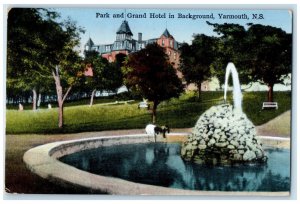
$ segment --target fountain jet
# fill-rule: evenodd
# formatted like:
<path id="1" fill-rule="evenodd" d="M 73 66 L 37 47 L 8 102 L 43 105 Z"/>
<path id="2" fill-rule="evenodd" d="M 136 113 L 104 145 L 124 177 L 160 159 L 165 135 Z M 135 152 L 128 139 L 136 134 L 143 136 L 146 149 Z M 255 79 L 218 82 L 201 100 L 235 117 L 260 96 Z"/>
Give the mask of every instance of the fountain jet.
<path id="1" fill-rule="evenodd" d="M 228 81 L 229 75 L 231 72 L 233 83 L 233 91 L 234 109 L 237 111 L 242 111 L 242 95 L 241 90 L 238 73 L 233 63 L 231 62 L 227 64 L 225 77 L 224 92 L 224 101 L 226 102 L 227 97 Z"/>

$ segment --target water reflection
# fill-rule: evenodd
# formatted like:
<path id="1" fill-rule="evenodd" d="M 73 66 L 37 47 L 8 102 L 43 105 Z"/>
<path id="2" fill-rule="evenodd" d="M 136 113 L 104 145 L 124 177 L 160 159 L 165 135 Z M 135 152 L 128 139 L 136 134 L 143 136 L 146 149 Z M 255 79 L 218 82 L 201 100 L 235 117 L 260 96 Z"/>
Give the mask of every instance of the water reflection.
<path id="1" fill-rule="evenodd" d="M 83 151 L 61 158 L 62 161 L 76 167 L 96 174 L 121 178 L 132 181 L 142 183 L 177 188 L 203 190 L 238 191 L 289 191 L 290 187 L 290 159 L 289 150 L 275 149 L 266 150 L 269 159 L 267 165 L 261 164 L 251 165 L 223 166 L 211 167 L 183 161 L 180 156 L 180 144 L 156 143 L 136 144 L 115 146 Z"/>

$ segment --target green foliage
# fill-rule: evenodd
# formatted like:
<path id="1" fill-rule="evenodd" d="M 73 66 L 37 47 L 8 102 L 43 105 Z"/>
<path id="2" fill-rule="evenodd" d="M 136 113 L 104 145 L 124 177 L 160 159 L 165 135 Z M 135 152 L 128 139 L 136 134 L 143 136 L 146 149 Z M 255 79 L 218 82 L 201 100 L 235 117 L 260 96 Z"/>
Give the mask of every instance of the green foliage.
<path id="1" fill-rule="evenodd" d="M 84 77 L 84 82 L 85 86 L 81 87 L 83 92 L 95 90 L 102 91 L 109 91 L 116 92 L 118 88 L 122 86 L 122 78 L 121 65 L 125 57 L 126 56 L 122 54 L 118 54 L 116 57 L 116 61 L 112 63 L 109 63 L 107 59 L 100 56 L 98 52 L 94 51 L 87 51 L 86 50 L 85 55 L 86 56 L 84 60 L 85 65 L 90 65 L 93 71 L 93 76 L 88 76 Z"/>
<path id="2" fill-rule="evenodd" d="M 292 53 L 292 36 L 279 28 L 257 24 L 248 24 L 249 28 L 246 30 L 243 26 L 236 24 L 214 24 L 207 22 L 208 24 L 213 26 L 215 31 L 220 35 L 219 39 L 217 57 L 216 61 L 212 63 L 213 73 L 219 80 L 222 84 L 225 72 L 225 68 L 228 62 L 233 62 L 238 69 L 240 80 L 242 84 L 247 84 L 250 82 L 260 82 L 269 86 L 268 99 L 269 101 L 273 101 L 273 86 L 278 83 L 283 83 L 284 77 L 291 73 Z"/>
<path id="3" fill-rule="evenodd" d="M 85 90 L 90 90 L 90 91 L 95 89 L 101 91 L 108 87 L 107 86 L 105 83 L 104 75 L 105 69 L 109 69 L 109 62 L 104 58 L 100 57 L 98 52 L 94 51 L 90 52 L 87 52 L 86 57 L 84 60 L 84 66 L 89 66 L 93 71 L 93 76 L 86 76 L 85 79 L 85 86 L 81 88 L 83 88 Z"/>
<path id="4" fill-rule="evenodd" d="M 265 26 L 258 24 L 250 24 L 247 34 L 247 40 L 246 44 L 249 49 L 246 54 L 248 58 L 251 58 L 250 63 L 245 67 L 251 71 L 251 75 L 255 81 L 259 81 L 269 86 L 279 83 L 283 83 L 283 76 L 287 76 L 291 72 L 292 64 L 292 36 L 281 29 L 269 26 Z"/>
<path id="5" fill-rule="evenodd" d="M 132 104 L 114 105 L 105 105 L 97 104 L 92 107 L 86 106 L 74 106 L 66 107 L 64 111 L 66 119 L 65 126 L 62 130 L 57 127 L 57 119 L 56 108 L 49 110 L 45 108 L 35 112 L 31 111 L 26 111 L 7 110 L 6 115 L 6 132 L 9 134 L 34 133 L 43 133 L 45 134 L 62 132 L 66 133 L 77 132 L 128 129 L 144 128 L 151 120 L 151 114 L 145 109 L 137 109 L 137 103 Z M 157 113 L 158 117 L 157 124 L 167 124 L 172 128 L 188 128 L 193 127 L 201 114 L 213 105 L 221 103 L 223 99 L 223 92 L 202 92 L 201 102 L 193 100 L 195 93 L 190 92 L 181 95 L 179 99 L 175 98 L 162 102 L 158 107 Z M 250 120 L 256 125 L 260 125 L 268 121 L 291 108 L 291 92 L 275 92 L 275 98 L 279 105 L 279 110 L 261 110 L 262 104 L 265 100 L 265 96 L 266 92 L 244 92 L 243 109 Z"/>
<path id="6" fill-rule="evenodd" d="M 82 75 L 81 60 L 78 53 L 74 48 L 80 44 L 80 33 L 84 31 L 69 19 L 61 23 L 57 22 L 58 14 L 49 11 L 45 9 L 12 8 L 9 13 L 8 18 L 8 78 L 15 79 L 23 89 L 32 89 L 34 94 L 33 97 L 33 110 L 35 110 L 36 102 L 37 88 L 40 92 L 45 87 L 49 87 L 51 79 L 55 82 L 57 93 L 57 100 L 60 108 L 58 112 L 60 119 L 58 123 L 59 127 L 63 127 L 63 103 L 72 87 L 80 84 Z M 7 87 L 10 89 L 14 87 Z"/>
<path id="7" fill-rule="evenodd" d="M 43 68 L 43 51 L 46 47 L 46 42 L 41 40 L 41 35 L 42 29 L 46 28 L 46 24 L 41 15 L 44 10 L 40 9 L 30 9 L 12 8 L 8 15 L 8 26 L 7 49 L 8 54 L 7 57 L 7 75 L 8 81 L 14 81 L 14 84 L 8 82 L 7 85 L 8 90 L 14 89 L 18 89 L 18 92 L 27 91 L 33 89 L 34 87 L 38 88 L 42 81 L 44 82 L 44 87 L 49 81 L 51 75 L 47 76 L 39 74 L 38 71 Z"/>
<path id="8" fill-rule="evenodd" d="M 180 48 L 181 53 L 180 58 L 180 66 L 179 68 L 188 84 L 195 83 L 200 93 L 201 89 L 201 83 L 210 78 L 212 74 L 210 66 L 215 60 L 215 56 L 217 39 L 214 37 L 207 36 L 203 34 L 193 35 L 194 38 L 191 45 L 184 43 Z"/>
<path id="9" fill-rule="evenodd" d="M 138 52 L 131 54 L 125 62 L 125 64 L 123 67 L 124 81 L 126 86 L 133 91 L 138 92 L 142 97 L 146 98 L 151 101 L 159 102 L 168 99 L 172 97 L 178 97 L 181 92 L 183 91 L 183 87 L 181 82 L 176 74 L 175 70 L 172 65 L 168 61 L 168 57 L 165 53 L 163 48 L 156 44 L 148 44 L 145 49 Z"/>
<path id="10" fill-rule="evenodd" d="M 118 88 L 120 88 L 123 84 L 123 75 L 121 69 L 122 66 L 125 61 L 126 55 L 121 53 L 120 53 L 116 55 L 116 59 L 115 62 L 111 63 L 109 69 L 106 69 L 104 73 L 104 77 L 106 81 L 107 86 L 106 90 L 109 90 L 113 92 L 116 92 Z"/>
<path id="11" fill-rule="evenodd" d="M 131 54 L 125 61 L 123 68 L 124 81 L 126 86 L 132 91 L 139 94 L 143 97 L 153 102 L 152 111 L 152 123 L 156 124 L 156 110 L 158 105 L 161 101 L 169 99 L 173 97 L 178 97 L 183 90 L 183 86 L 181 81 L 178 77 L 174 68 L 168 60 L 168 56 L 165 52 L 164 48 L 155 43 L 147 45 L 145 49 L 143 49 L 138 52 Z"/>
<path id="12" fill-rule="evenodd" d="M 8 15 L 8 39 L 7 49 L 8 53 L 7 68 L 7 77 L 9 82 L 14 81 L 14 83 L 7 83 L 8 90 L 15 89 L 22 91 L 30 90 L 34 88 L 40 92 L 47 92 L 52 89 L 54 84 L 52 76 L 52 71 L 56 68 L 54 67 L 59 64 L 62 83 L 68 84 L 72 84 L 76 82 L 75 76 L 80 69 L 79 62 L 80 59 L 78 53 L 74 49 L 79 43 L 79 34 L 84 31 L 75 25 L 76 24 L 69 19 L 64 22 L 58 22 L 59 14 L 46 9 L 30 8 L 12 8 Z"/>
<path id="13" fill-rule="evenodd" d="M 218 37 L 217 44 L 215 52 L 216 57 L 214 62 L 211 64 L 212 70 L 213 75 L 217 77 L 221 85 L 224 81 L 225 72 L 226 67 L 229 62 L 233 62 L 238 69 L 240 82 L 243 84 L 248 84 L 251 80 L 251 75 L 249 75 L 249 70 L 245 69 L 245 64 L 247 64 L 249 59 L 248 56 L 245 55 L 249 50 L 245 43 L 245 39 L 247 35 L 247 31 L 245 30 L 244 26 L 237 24 L 230 24 L 226 23 L 222 24 L 214 24 L 207 22 L 209 25 L 213 26 L 215 32 L 219 35 Z"/>

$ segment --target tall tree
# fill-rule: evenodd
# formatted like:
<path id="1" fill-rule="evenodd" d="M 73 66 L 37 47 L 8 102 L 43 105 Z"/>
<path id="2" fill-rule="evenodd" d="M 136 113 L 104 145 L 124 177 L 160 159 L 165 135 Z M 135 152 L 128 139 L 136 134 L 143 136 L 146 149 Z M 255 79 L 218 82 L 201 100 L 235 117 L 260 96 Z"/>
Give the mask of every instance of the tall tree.
<path id="1" fill-rule="evenodd" d="M 45 9 L 14 8 L 10 10 L 8 17 L 8 74 L 9 78 L 16 79 L 21 83 L 28 84 L 34 91 L 38 85 L 41 86 L 51 77 L 53 77 L 56 87 L 57 98 L 59 107 L 58 109 L 59 115 L 59 127 L 63 127 L 63 104 L 69 93 L 72 87 L 78 81 L 77 78 L 82 76 L 79 53 L 73 49 L 79 45 L 79 35 L 83 30 L 77 27 L 76 24 L 69 19 L 63 22 L 58 22 L 58 14 Z M 32 83 L 25 83 L 29 80 Z M 36 92 L 33 98 L 36 98 Z"/>
<path id="2" fill-rule="evenodd" d="M 239 74 L 240 82 L 243 84 L 247 84 L 251 82 L 251 78 L 249 70 L 245 68 L 249 60 L 245 54 L 249 51 L 249 47 L 245 44 L 247 32 L 244 26 L 237 24 L 231 24 L 227 23 L 221 24 L 207 22 L 207 24 L 213 26 L 213 31 L 218 34 L 217 47 L 216 45 L 215 55 L 217 56 L 211 66 L 213 75 L 218 78 L 221 87 L 224 82 L 225 71 L 226 67 L 229 62 L 233 62 L 236 66 L 238 70 Z"/>
<path id="3" fill-rule="evenodd" d="M 64 124 L 63 111 L 64 103 L 68 96 L 71 90 L 74 86 L 79 85 L 80 87 L 80 78 L 83 77 L 83 70 L 85 70 L 85 64 L 83 64 L 78 52 L 73 49 L 78 46 L 80 42 L 80 33 L 84 31 L 76 26 L 76 23 L 69 20 L 64 22 L 63 27 L 57 23 L 56 30 L 57 34 L 61 34 L 62 45 L 62 49 L 58 52 L 53 55 L 54 59 L 49 65 L 45 71 L 51 71 L 56 87 L 58 106 L 58 127 L 62 128 Z M 48 43 L 53 43 L 53 41 L 49 41 Z M 55 38 L 51 40 L 55 40 Z"/>
<path id="4" fill-rule="evenodd" d="M 126 56 L 125 54 L 120 53 L 116 55 L 116 58 L 114 62 L 112 63 L 111 64 L 110 68 L 105 70 L 104 76 L 107 82 L 106 85 L 107 83 L 108 90 L 113 92 L 116 93 L 119 87 L 120 88 L 123 84 L 123 76 L 121 68 L 125 62 Z"/>
<path id="5" fill-rule="evenodd" d="M 14 81 L 17 86 L 24 91 L 32 90 L 33 95 L 32 99 L 33 103 L 33 110 L 37 109 L 36 108 L 37 91 L 45 86 L 49 86 L 48 81 L 49 76 L 42 75 L 37 72 L 44 64 L 43 50 L 46 48 L 44 37 L 45 39 L 44 29 L 47 23 L 46 19 L 57 17 L 55 13 L 42 9 L 30 9 L 12 8 L 8 15 L 8 34 L 7 49 L 8 53 L 7 58 L 7 75 L 8 81 Z"/>
<path id="6" fill-rule="evenodd" d="M 139 51 L 128 56 L 122 69 L 124 76 L 124 81 L 126 86 L 130 89 L 138 93 L 149 100 L 153 102 L 152 115 L 152 122 L 156 124 L 156 116 L 157 108 L 160 102 L 164 100 L 170 99 L 172 97 L 178 97 L 183 90 L 183 86 L 181 81 L 176 74 L 175 70 L 168 60 L 168 55 L 165 54 L 164 49 L 155 43 L 151 44 L 148 44 L 145 49 Z"/>
<path id="7" fill-rule="evenodd" d="M 90 90 L 91 92 L 90 106 L 94 105 L 93 104 L 93 99 L 96 91 L 109 91 L 116 92 L 118 88 L 122 85 L 123 75 L 122 77 L 121 67 L 122 63 L 127 55 L 120 54 L 116 55 L 116 61 L 112 63 L 109 63 L 107 59 L 101 57 L 98 52 L 94 51 L 89 51 L 91 52 L 86 52 L 86 56 L 85 60 L 84 60 L 87 65 L 90 65 L 93 71 L 93 76 L 86 76 L 85 79 L 86 89 Z"/>
<path id="8" fill-rule="evenodd" d="M 94 105 L 93 104 L 93 101 L 96 91 L 102 91 L 106 88 L 104 76 L 104 71 L 105 69 L 109 69 L 109 63 L 106 59 L 101 57 L 98 52 L 94 51 L 87 51 L 85 57 L 86 55 L 86 57 L 84 61 L 86 64 L 86 66 L 90 66 L 93 72 L 93 76 L 85 76 L 85 85 L 86 83 L 85 89 L 91 91 L 90 106 Z"/>
<path id="9" fill-rule="evenodd" d="M 279 28 L 257 24 L 248 24 L 248 29 L 246 29 L 242 26 L 237 24 L 212 24 L 208 22 L 207 23 L 213 26 L 216 33 L 220 35 L 217 55 L 219 55 L 213 65 L 214 73 L 218 76 L 219 80 L 223 80 L 224 73 L 227 62 L 233 62 L 238 68 L 241 83 L 246 84 L 250 82 L 258 82 L 265 84 L 269 87 L 268 96 L 268 101 L 273 101 L 273 90 L 274 84 L 283 83 L 284 77 L 291 73 L 292 40 L 291 34 L 288 34 Z"/>
<path id="10" fill-rule="evenodd" d="M 216 38 L 214 37 L 207 36 L 203 34 L 193 35 L 194 38 L 191 45 L 189 45 L 186 43 L 183 44 L 180 49 L 181 53 L 180 60 L 180 66 L 179 68 L 188 84 L 193 83 L 197 86 L 199 99 L 200 97 L 201 89 L 201 85 L 204 81 L 208 80 L 211 76 L 211 70 L 210 66 L 215 59 L 216 45 Z"/>
<path id="11" fill-rule="evenodd" d="M 254 80 L 267 85 L 269 89 L 268 92 L 268 101 L 273 101 L 273 88 L 275 84 L 279 83 L 283 83 L 284 77 L 291 73 L 292 63 L 292 35 L 287 33 L 279 28 L 257 24 L 249 24 L 249 28 L 247 32 L 246 44 L 249 49 L 245 54 L 250 60 L 246 67 L 247 69 L 251 70 L 251 75 Z"/>

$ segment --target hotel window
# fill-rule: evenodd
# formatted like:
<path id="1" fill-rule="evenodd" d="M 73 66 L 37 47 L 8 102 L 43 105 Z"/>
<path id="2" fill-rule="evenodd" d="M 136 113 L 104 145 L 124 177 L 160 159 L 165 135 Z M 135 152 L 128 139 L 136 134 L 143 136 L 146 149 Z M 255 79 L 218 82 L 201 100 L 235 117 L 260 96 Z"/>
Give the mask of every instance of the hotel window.
<path id="1" fill-rule="evenodd" d="M 164 38 L 162 41 L 162 46 L 164 46 Z"/>
<path id="2" fill-rule="evenodd" d="M 173 47 L 173 41 L 171 39 L 170 43 L 170 47 Z"/>
<path id="3" fill-rule="evenodd" d="M 174 61 L 176 58 L 176 53 L 174 53 Z"/>

